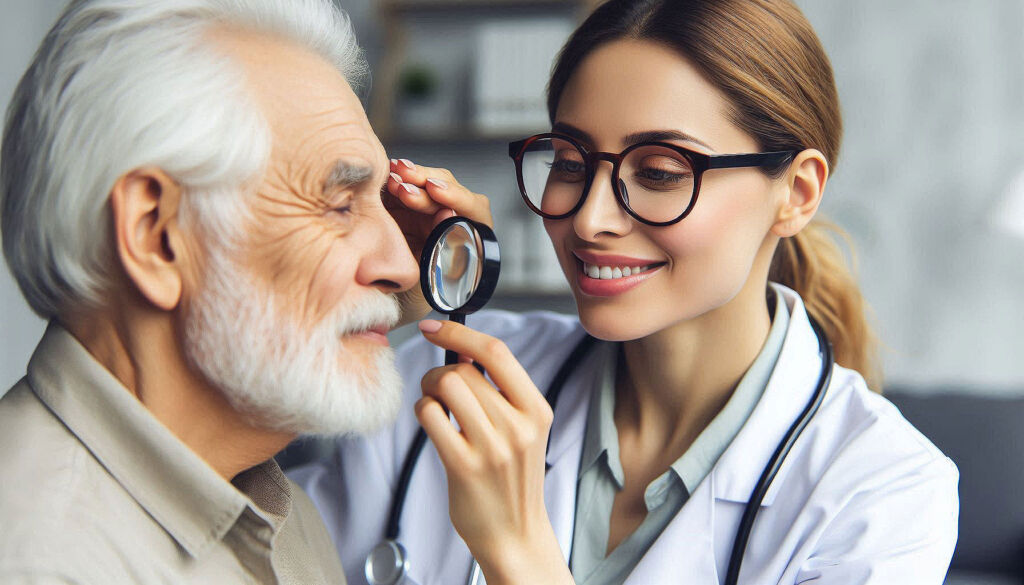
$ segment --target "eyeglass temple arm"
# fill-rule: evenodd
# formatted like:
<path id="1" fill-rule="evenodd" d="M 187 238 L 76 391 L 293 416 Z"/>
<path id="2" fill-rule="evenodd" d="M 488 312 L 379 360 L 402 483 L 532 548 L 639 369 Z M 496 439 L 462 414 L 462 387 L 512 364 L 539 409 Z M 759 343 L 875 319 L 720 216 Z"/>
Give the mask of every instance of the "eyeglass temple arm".
<path id="1" fill-rule="evenodd" d="M 515 158 L 519 155 L 525 144 L 527 140 L 525 139 L 509 143 L 508 148 L 508 153 L 511 158 Z"/>
<path id="2" fill-rule="evenodd" d="M 796 151 L 776 151 L 770 152 L 747 154 L 723 155 L 708 155 L 708 169 L 773 166 L 780 165 L 789 161 L 795 156 Z"/>

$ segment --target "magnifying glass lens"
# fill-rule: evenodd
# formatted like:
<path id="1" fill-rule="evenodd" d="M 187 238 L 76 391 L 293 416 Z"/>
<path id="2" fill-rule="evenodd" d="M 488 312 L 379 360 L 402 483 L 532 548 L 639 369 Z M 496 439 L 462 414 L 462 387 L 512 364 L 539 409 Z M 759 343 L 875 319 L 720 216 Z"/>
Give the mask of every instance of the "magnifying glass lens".
<path id="1" fill-rule="evenodd" d="M 458 310 L 468 302 L 479 285 L 482 266 L 480 255 L 482 244 L 478 239 L 477 232 L 464 222 L 456 222 L 449 226 L 440 237 L 434 247 L 430 261 L 430 283 L 434 302 L 448 311 Z"/>

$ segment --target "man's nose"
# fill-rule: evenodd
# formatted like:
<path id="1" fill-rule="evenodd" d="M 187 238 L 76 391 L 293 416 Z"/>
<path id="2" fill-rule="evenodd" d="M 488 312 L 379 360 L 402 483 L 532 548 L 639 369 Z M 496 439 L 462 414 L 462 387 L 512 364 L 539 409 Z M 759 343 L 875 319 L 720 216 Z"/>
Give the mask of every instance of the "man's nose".
<path id="1" fill-rule="evenodd" d="M 386 293 L 395 293 L 407 290 L 418 284 L 419 274 L 418 265 L 400 228 L 388 212 L 382 209 L 376 222 L 377 228 L 370 235 L 373 239 L 370 243 L 369 252 L 360 264 L 360 274 L 356 276 L 360 282 L 377 288 Z"/>

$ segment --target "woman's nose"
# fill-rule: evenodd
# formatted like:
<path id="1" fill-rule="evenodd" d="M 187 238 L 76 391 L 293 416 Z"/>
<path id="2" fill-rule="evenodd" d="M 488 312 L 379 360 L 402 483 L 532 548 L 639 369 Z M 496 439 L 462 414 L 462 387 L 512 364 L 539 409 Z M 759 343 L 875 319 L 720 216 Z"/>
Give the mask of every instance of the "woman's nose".
<path id="1" fill-rule="evenodd" d="M 632 219 L 618 202 L 613 185 L 612 164 L 608 164 L 599 164 L 585 197 L 584 203 L 573 217 L 573 226 L 578 236 L 583 240 L 593 241 L 603 237 L 624 235 L 632 229 Z"/>

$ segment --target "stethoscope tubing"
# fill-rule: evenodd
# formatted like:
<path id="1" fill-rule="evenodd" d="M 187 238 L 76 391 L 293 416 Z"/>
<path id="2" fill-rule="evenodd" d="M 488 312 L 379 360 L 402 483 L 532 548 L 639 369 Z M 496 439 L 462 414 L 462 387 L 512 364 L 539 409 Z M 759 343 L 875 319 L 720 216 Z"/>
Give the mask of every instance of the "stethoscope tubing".
<path id="1" fill-rule="evenodd" d="M 754 522 L 763 500 L 771 484 L 796 441 L 815 414 L 823 401 L 831 379 L 834 362 L 832 346 L 820 325 L 814 318 L 808 315 L 809 321 L 818 341 L 822 364 L 815 392 L 799 416 L 783 437 L 761 475 L 744 509 L 731 552 L 724 585 L 737 585 L 740 568 Z"/>
<path id="2" fill-rule="evenodd" d="M 760 506 L 771 484 L 792 448 L 822 403 L 830 383 L 834 364 L 834 356 L 831 344 L 817 320 L 808 315 L 809 322 L 817 338 L 821 357 L 821 368 L 814 393 L 801 413 L 785 434 L 762 473 L 744 509 L 731 552 L 726 575 L 725 585 L 737 585 L 744 553 Z M 426 432 L 421 426 L 417 432 L 403 463 L 398 482 L 398 486 L 390 511 L 385 533 L 385 542 L 397 543 L 400 530 L 400 520 L 414 469 L 427 440 Z M 586 333 L 570 353 L 551 382 L 546 398 L 554 413 L 562 388 L 575 367 L 596 342 L 595 338 Z M 473 561 L 471 575 L 479 575 L 478 565 Z M 408 559 L 401 559 L 402 566 L 407 567 Z"/>

